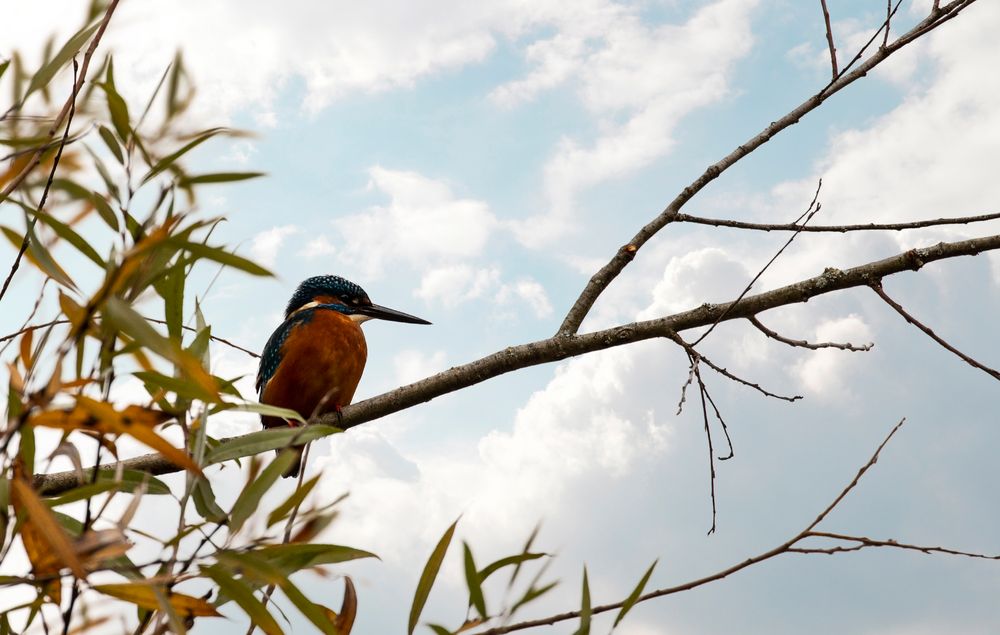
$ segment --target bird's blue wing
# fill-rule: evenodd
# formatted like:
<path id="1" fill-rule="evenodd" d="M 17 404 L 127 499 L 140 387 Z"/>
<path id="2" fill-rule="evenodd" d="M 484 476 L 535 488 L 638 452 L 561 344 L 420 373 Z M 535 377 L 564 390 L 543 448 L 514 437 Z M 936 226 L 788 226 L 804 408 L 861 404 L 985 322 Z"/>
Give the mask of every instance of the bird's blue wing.
<path id="1" fill-rule="evenodd" d="M 282 323 L 272 334 L 266 344 L 262 353 L 255 384 L 258 396 L 262 396 L 264 388 L 277 371 L 282 358 L 282 348 L 289 335 L 295 326 L 309 321 L 313 315 L 314 309 L 308 309 L 296 313 Z"/>

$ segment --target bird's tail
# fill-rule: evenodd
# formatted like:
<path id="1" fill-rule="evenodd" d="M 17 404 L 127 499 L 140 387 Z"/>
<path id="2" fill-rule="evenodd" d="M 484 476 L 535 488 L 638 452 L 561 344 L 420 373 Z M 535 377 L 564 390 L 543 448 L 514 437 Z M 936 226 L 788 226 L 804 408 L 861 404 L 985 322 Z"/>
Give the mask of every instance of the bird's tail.
<path id="1" fill-rule="evenodd" d="M 285 478 L 297 478 L 300 474 L 302 467 L 303 452 L 305 446 L 298 446 L 290 448 L 296 455 L 295 461 L 292 464 L 282 475 Z M 276 454 L 280 455 L 283 449 L 276 450 Z"/>

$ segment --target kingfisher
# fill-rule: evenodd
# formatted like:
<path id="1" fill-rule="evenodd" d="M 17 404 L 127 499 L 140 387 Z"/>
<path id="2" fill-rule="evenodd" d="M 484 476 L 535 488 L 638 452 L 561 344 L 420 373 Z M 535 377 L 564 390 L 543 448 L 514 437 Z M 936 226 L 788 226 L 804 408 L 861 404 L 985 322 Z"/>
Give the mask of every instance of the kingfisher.
<path id="1" fill-rule="evenodd" d="M 358 285 L 336 275 L 309 277 L 299 285 L 287 305 L 283 323 L 273 332 L 265 346 L 255 380 L 260 402 L 293 410 L 307 420 L 317 415 L 337 412 L 351 403 L 366 363 L 367 347 L 361 324 L 371 319 L 378 319 L 415 324 L 431 324 L 424 319 L 372 303 L 367 293 Z M 280 417 L 261 415 L 263 427 L 268 428 L 295 424 Z M 293 477 L 300 473 L 302 447 L 298 459 L 282 476 Z"/>

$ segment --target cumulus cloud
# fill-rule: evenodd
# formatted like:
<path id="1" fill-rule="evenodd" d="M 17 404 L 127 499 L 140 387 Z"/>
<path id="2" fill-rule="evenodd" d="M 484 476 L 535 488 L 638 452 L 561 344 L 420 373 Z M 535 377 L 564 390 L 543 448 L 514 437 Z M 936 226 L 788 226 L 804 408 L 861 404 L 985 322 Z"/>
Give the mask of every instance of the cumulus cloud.
<path id="1" fill-rule="evenodd" d="M 453 262 L 480 256 L 498 222 L 486 203 L 478 200 L 456 197 L 447 184 L 410 171 L 393 170 L 376 166 L 369 169 L 370 187 L 388 195 L 388 205 L 374 206 L 364 212 L 339 219 L 334 224 L 342 233 L 343 248 L 341 258 L 360 268 L 369 278 L 381 275 L 388 267 L 400 265 L 423 268 L 439 263 Z"/>
<path id="2" fill-rule="evenodd" d="M 265 267 L 270 267 L 274 265 L 281 247 L 289 236 L 298 233 L 299 229 L 293 225 L 285 225 L 271 228 L 255 235 L 250 246 L 250 251 L 254 260 Z"/>
<path id="3" fill-rule="evenodd" d="M 562 33 L 552 38 L 545 49 L 538 43 L 533 51 L 540 64 L 532 75 L 494 90 L 494 98 L 508 105 L 573 76 L 583 105 L 599 122 L 601 131 L 592 141 L 566 137 L 561 141 L 544 169 L 544 187 L 549 213 L 514 224 L 519 240 L 534 247 L 546 244 L 569 231 L 579 193 L 602 182 L 634 172 L 668 152 L 673 142 L 672 132 L 685 115 L 728 94 L 728 77 L 734 63 L 749 51 L 752 41 L 748 18 L 755 3 L 749 0 L 721 0 L 699 10 L 685 24 L 648 25 L 629 12 L 614 14 L 593 37 L 595 43 L 587 50 Z"/>
<path id="4" fill-rule="evenodd" d="M 446 351 L 436 351 L 430 354 L 414 349 L 407 349 L 396 354 L 393 359 L 393 365 L 395 373 L 395 384 L 401 386 L 427 377 L 444 369 L 446 364 Z"/>
<path id="5" fill-rule="evenodd" d="M 841 399 L 849 396 L 847 374 L 862 361 L 855 355 L 834 349 L 824 349 L 812 352 L 795 366 L 795 371 L 806 390 L 813 395 L 828 400 Z M 816 326 L 814 341 L 850 342 L 857 344 L 872 342 L 872 331 L 863 318 L 853 313 L 846 317 L 824 321 Z"/>

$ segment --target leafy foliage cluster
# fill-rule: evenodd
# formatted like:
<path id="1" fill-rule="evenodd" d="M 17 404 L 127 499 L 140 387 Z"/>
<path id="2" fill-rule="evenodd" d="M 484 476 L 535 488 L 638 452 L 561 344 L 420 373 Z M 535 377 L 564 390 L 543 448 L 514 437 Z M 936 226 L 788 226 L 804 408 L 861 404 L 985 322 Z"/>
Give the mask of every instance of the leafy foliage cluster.
<path id="1" fill-rule="evenodd" d="M 0 338 L 0 356 L 9 352 L 5 423 L 0 437 L 0 588 L 18 591 L 19 603 L 0 606 L 0 635 L 39 629 L 81 633 L 115 620 L 136 633 L 185 632 L 198 621 L 242 610 L 253 626 L 269 634 L 281 633 L 287 617 L 270 598 L 276 590 L 322 633 L 350 633 L 358 601 L 349 577 L 337 612 L 309 598 L 291 578 L 293 573 L 375 555 L 357 548 L 316 541 L 336 517 L 338 500 L 315 502 L 320 475 L 304 480 L 270 509 L 261 506 L 295 456 L 284 448 L 341 432 L 325 424 L 262 431 L 227 441 L 208 436 L 209 418 L 228 409 L 270 414 L 301 422 L 298 413 L 265 406 L 240 394 L 233 379 L 211 373 L 212 330 L 187 284 L 195 266 L 237 270 L 259 277 L 270 272 L 210 240 L 221 218 L 203 218 L 196 203 L 203 187 L 260 177 L 256 172 L 192 173 L 184 165 L 191 152 L 209 140 L 245 134 L 222 126 L 190 131 L 185 116 L 196 94 L 179 53 L 140 109 L 118 92 L 112 55 L 94 53 L 117 3 L 93 2 L 84 26 L 57 49 L 50 39 L 37 69 L 29 70 L 19 52 L 0 62 L 0 85 L 9 88 L 9 106 L 0 113 L 0 144 L 9 149 L 0 168 L 1 231 L 18 252 L 0 293 L 2 302 L 23 260 L 42 273 L 43 282 L 20 330 Z M 542 572 L 498 614 L 490 616 L 483 589 L 485 581 L 503 568 L 513 570 L 506 588 L 510 593 L 524 564 L 544 556 L 530 551 L 534 535 L 522 551 L 478 570 L 468 545 L 463 549 L 470 611 L 454 631 L 432 624 L 434 633 L 461 632 L 484 624 L 492 617 L 508 618 L 555 586 L 539 582 Z M 185 470 L 185 479 L 174 486 L 144 471 L 126 469 L 118 459 L 123 438 L 145 445 Z M 430 558 L 415 592 L 409 628 L 415 630 L 456 526 L 452 524 Z M 207 470 L 212 466 L 244 470 L 244 486 L 230 505 L 216 499 Z M 141 503 L 152 497 L 176 516 L 176 526 L 154 532 L 141 524 Z M 74 465 L 75 482 L 47 492 L 40 477 L 59 456 Z M 123 402 L 114 387 L 126 377 L 138 377 L 149 396 Z M 271 450 L 280 450 L 277 460 L 264 462 Z M 162 309 L 162 318 L 148 315 L 149 308 Z M 35 447 L 55 447 L 43 457 Z"/>

